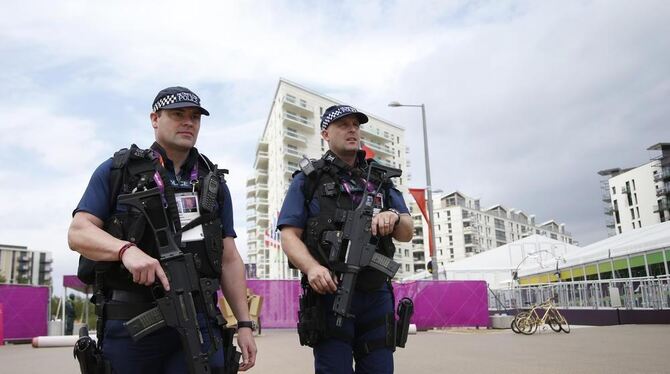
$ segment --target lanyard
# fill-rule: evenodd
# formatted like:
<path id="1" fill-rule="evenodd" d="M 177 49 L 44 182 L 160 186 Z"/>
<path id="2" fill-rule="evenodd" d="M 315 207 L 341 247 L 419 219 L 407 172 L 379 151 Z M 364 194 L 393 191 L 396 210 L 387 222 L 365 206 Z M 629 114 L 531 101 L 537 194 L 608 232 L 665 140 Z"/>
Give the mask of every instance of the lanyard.
<path id="1" fill-rule="evenodd" d="M 167 203 L 164 192 L 165 190 L 165 186 L 163 181 L 158 171 L 156 171 L 153 176 L 154 181 L 159 189 L 164 207 L 167 207 Z M 195 185 L 198 179 L 198 175 L 197 160 L 191 171 L 190 176 L 191 185 Z M 157 157 L 159 162 L 161 166 L 165 169 L 165 164 L 161 154 L 154 150 L 153 152 L 155 157 Z"/>
<path id="2" fill-rule="evenodd" d="M 343 187 L 354 203 L 355 204 L 359 204 L 362 198 L 363 193 L 357 193 L 357 191 L 352 191 L 352 187 L 349 181 L 342 179 L 341 183 Z M 361 178 L 360 181 L 365 183 L 365 186 L 368 192 L 374 192 L 375 188 L 373 184 L 369 181 L 365 181 L 365 179 Z"/>

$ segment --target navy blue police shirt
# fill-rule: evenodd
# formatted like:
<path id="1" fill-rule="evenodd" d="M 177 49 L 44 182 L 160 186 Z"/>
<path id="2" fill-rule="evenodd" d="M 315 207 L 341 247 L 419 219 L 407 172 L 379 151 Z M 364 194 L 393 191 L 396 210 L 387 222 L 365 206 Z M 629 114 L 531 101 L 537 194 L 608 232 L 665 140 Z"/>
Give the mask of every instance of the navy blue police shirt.
<path id="1" fill-rule="evenodd" d="M 315 193 L 309 204 L 309 212 L 305 206 L 305 197 L 303 191 L 303 186 L 305 181 L 305 177 L 304 173 L 300 172 L 294 178 L 290 186 L 284 201 L 278 218 L 277 229 L 280 230 L 285 226 L 291 226 L 304 229 L 308 219 L 319 214 L 319 208 L 318 199 Z M 389 188 L 389 207 L 398 210 L 401 214 L 409 212 L 401 193 L 394 187 Z M 347 175 L 340 173 L 342 177 L 346 179 Z"/>
<path id="2" fill-rule="evenodd" d="M 83 195 L 76 209 L 74 210 L 73 215 L 80 211 L 89 213 L 95 216 L 104 222 L 114 213 L 110 211 L 109 200 L 110 202 L 110 181 L 112 164 L 113 160 L 110 158 L 104 162 L 95 170 Z M 223 204 L 219 206 L 218 210 L 222 225 L 222 236 L 235 238 L 236 234 L 234 230 L 232 201 L 229 189 L 225 183 L 221 183 L 219 187 L 222 194 Z M 165 159 L 167 174 L 170 179 L 176 180 L 175 174 L 170 159 Z M 191 170 L 182 170 L 182 180 L 189 180 L 189 175 Z M 117 205 L 116 210 L 124 209 Z"/>

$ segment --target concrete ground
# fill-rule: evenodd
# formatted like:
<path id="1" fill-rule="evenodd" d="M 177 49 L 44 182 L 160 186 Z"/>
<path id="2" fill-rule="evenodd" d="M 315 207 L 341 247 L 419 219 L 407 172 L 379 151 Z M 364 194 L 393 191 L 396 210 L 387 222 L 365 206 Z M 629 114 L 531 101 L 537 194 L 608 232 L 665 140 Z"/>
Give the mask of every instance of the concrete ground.
<path id="1" fill-rule="evenodd" d="M 410 336 L 406 348 L 397 350 L 395 355 L 396 373 L 556 373 L 670 373 L 670 356 L 667 345 L 670 334 L 670 325 L 622 325 L 602 327 L 573 327 L 571 334 L 555 333 L 550 330 L 541 331 L 531 336 L 516 335 L 509 330 L 479 330 L 459 329 L 421 332 Z M 295 330 L 263 330 L 263 335 L 256 339 L 259 352 L 257 364 L 250 373 L 313 373 L 311 349 L 300 347 Z M 72 347 L 52 348 L 32 348 L 30 344 L 0 346 L 0 373 L 45 374 L 66 374 L 78 373 L 78 366 L 72 355 Z"/>

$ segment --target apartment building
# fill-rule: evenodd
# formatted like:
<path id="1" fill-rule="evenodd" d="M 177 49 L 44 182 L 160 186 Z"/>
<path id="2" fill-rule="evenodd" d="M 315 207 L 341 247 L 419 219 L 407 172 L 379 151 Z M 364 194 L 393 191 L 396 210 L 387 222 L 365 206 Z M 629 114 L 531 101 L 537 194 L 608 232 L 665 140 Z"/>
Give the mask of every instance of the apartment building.
<path id="1" fill-rule="evenodd" d="M 30 250 L 24 246 L 17 246 L 0 244 L 0 278 L 3 278 L 5 283 L 43 285 L 51 283 L 52 259 L 50 252 L 42 252 Z"/>
<path id="2" fill-rule="evenodd" d="M 299 169 L 299 162 L 302 157 L 319 158 L 327 151 L 328 145 L 320 136 L 320 118 L 326 108 L 336 104 L 345 104 L 338 100 L 328 97 L 284 79 L 280 79 L 271 106 L 265 128 L 257 146 L 254 165 L 254 174 L 247 179 L 247 206 L 248 263 L 248 273 L 262 279 L 293 279 L 298 277 L 298 272 L 289 268 L 287 258 L 281 249 L 279 233 L 275 231 L 277 218 L 294 172 Z M 406 192 L 406 186 L 411 176 L 406 172 L 409 165 L 403 128 L 359 108 L 369 117 L 369 122 L 361 126 L 361 142 L 375 153 L 375 159 L 384 164 L 405 170 L 403 176 L 395 180 L 397 186 L 402 192 Z M 399 243 L 396 260 L 401 263 L 403 268 L 413 260 L 402 256 L 412 248 L 410 243 Z"/>
<path id="3" fill-rule="evenodd" d="M 554 220 L 538 223 L 534 215 L 530 215 L 518 209 L 510 209 L 498 204 L 485 209 L 481 208 L 479 199 L 470 197 L 457 191 L 452 193 L 434 198 L 434 222 L 436 255 L 439 267 L 443 269 L 446 263 L 465 258 L 481 252 L 507 244 L 534 234 L 541 235 L 570 244 L 574 242 L 570 233 L 566 231 L 564 224 L 559 224 Z M 412 253 L 414 261 L 413 268 L 405 269 L 407 273 L 425 270 L 430 259 L 428 251 L 428 226 L 416 204 L 412 202 L 411 209 L 415 232 Z"/>
<path id="4" fill-rule="evenodd" d="M 601 187 L 607 226 L 610 236 L 660 223 L 670 220 L 670 143 L 658 143 L 647 149 L 655 153 L 649 162 L 635 168 L 615 168 L 599 171 L 599 175 L 606 177 L 601 182 Z"/>

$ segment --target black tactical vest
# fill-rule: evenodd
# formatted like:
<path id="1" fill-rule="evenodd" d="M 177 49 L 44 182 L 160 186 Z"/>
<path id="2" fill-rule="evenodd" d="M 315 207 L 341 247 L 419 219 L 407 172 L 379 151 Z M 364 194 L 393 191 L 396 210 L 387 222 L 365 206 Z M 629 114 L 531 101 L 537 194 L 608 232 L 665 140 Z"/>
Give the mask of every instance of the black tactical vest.
<path id="1" fill-rule="evenodd" d="M 137 189 L 157 187 L 154 178 L 157 169 L 165 187 L 164 197 L 173 201 L 167 201 L 168 216 L 174 223 L 174 227 L 182 227 L 179 221 L 174 194 L 181 192 L 192 192 L 193 184 L 173 186 L 167 178 L 167 174 L 154 157 L 154 152 L 161 153 L 166 160 L 164 152 L 156 142 L 150 150 L 141 150 L 134 145 L 129 149 L 123 149 L 114 154 L 110 183 L 111 210 L 112 214 L 104 223 L 104 230 L 116 238 L 132 242 L 152 257 L 158 258 L 157 245 L 143 215 L 116 204 L 117 195 L 131 193 Z M 176 239 L 184 253 L 193 253 L 197 269 L 201 277 L 214 278 L 219 279 L 221 274 L 222 240 L 222 225 L 218 212 L 223 200 L 220 188 L 214 213 L 201 213 L 204 240 L 182 243 L 178 234 Z M 82 261 L 80 258 L 79 278 L 86 283 L 92 284 L 95 278 L 95 271 L 104 272 L 104 289 L 109 290 L 117 289 L 145 293 L 149 292 L 148 287 L 134 283 L 131 274 L 122 266 L 121 262 L 95 262 L 93 271 L 82 270 Z M 193 147 L 182 170 L 192 170 L 194 165 L 197 165 L 198 181 L 195 185 L 195 192 L 202 197 L 200 188 L 203 184 L 203 179 L 208 173 L 212 172 L 219 176 L 220 183 L 225 183 L 224 175 L 228 171 L 219 169 Z"/>
<path id="2" fill-rule="evenodd" d="M 338 223 L 336 217 L 339 211 L 351 211 L 357 207 L 341 183 L 343 175 L 352 175 L 356 178 L 365 178 L 367 174 L 367 163 L 360 153 L 358 158 L 357 167 L 352 168 L 328 151 L 322 159 L 312 162 L 315 168 L 312 172 L 305 176 L 305 183 L 303 187 L 303 192 L 307 209 L 312 198 L 317 199 L 319 207 L 319 214 L 308 219 L 301 238 L 313 257 L 322 265 L 332 269 L 332 264 L 328 263 L 330 247 L 322 238 L 325 231 L 341 231 L 344 223 Z M 359 273 L 356 284 L 356 290 L 367 291 L 378 289 L 387 279 L 386 275 L 372 268 L 365 268 Z M 378 175 L 371 174 L 369 182 L 376 186 L 381 186 L 378 197 L 383 203 L 383 210 L 389 210 L 389 191 L 392 186 L 391 180 L 381 180 Z M 380 238 L 376 238 L 376 251 L 392 259 L 396 249 L 391 236 L 388 235 Z M 339 262 L 344 262 L 345 258 L 340 258 Z"/>

